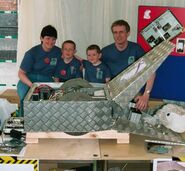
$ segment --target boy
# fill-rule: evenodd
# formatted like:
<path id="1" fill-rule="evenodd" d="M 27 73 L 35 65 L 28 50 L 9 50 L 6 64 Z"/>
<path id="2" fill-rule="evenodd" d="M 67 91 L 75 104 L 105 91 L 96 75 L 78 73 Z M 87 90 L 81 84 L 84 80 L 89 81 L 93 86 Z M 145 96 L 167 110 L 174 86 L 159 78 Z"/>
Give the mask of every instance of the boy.
<path id="1" fill-rule="evenodd" d="M 86 51 L 88 62 L 87 60 L 83 60 L 83 66 L 85 70 L 85 74 L 84 76 L 85 80 L 90 81 L 88 82 L 99 83 L 105 83 L 109 81 L 111 77 L 109 69 L 105 64 L 100 61 L 101 55 L 101 51 L 99 46 L 94 44 L 89 46 Z"/>
<path id="2" fill-rule="evenodd" d="M 80 70 L 81 68 L 81 62 L 77 59 L 74 56 L 76 52 L 76 44 L 71 40 L 67 40 L 63 42 L 62 47 L 62 54 L 61 59 L 58 65 L 57 66 L 55 74 L 55 81 L 58 82 L 64 82 L 71 79 L 76 78 L 82 77 L 82 71 Z"/>

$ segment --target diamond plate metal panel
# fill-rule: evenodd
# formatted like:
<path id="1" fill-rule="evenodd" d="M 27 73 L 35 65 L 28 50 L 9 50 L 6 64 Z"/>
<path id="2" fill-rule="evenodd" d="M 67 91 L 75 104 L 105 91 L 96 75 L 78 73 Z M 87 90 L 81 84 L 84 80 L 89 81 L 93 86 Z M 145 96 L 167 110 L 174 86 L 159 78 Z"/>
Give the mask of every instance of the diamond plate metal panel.
<path id="1" fill-rule="evenodd" d="M 7 36 L 14 35 L 12 36 L 17 36 L 18 34 L 18 28 L 6 28 L 8 27 L 1 28 L 0 26 L 0 35 Z"/>
<path id="2" fill-rule="evenodd" d="M 18 51 L 1 51 L 0 49 L 0 60 L 16 60 L 17 52 Z"/>
<path id="3" fill-rule="evenodd" d="M 7 38 L 3 39 L 0 39 L 0 50 L 9 51 L 13 50 L 17 50 L 17 39 L 12 39 Z"/>
<path id="4" fill-rule="evenodd" d="M 110 97 L 108 97 L 120 105 L 123 109 L 127 107 L 129 102 L 131 101 L 140 90 L 147 81 L 149 78 L 158 68 L 166 58 L 172 51 L 175 46 L 174 44 L 168 41 L 163 41 L 163 42 L 144 55 L 144 56 L 134 63 L 132 65 L 122 72 L 108 83 L 107 86 L 108 92 L 110 93 Z"/>
<path id="5" fill-rule="evenodd" d="M 109 129 L 112 122 L 112 108 L 111 101 L 102 101 L 79 101 L 75 102 L 71 101 L 67 102 L 61 101 L 40 101 L 39 103 L 34 101 L 24 101 L 25 123 L 25 128 L 26 132 L 48 132 L 52 131 L 75 132 L 84 132 L 104 130 Z"/>
<path id="6" fill-rule="evenodd" d="M 0 13 L 0 27 L 17 27 L 18 26 L 17 19 L 17 13 L 15 12 L 13 13 Z"/>
<path id="7" fill-rule="evenodd" d="M 166 140 L 174 142 L 185 142 L 181 134 L 176 133 L 171 130 L 164 127 L 165 126 L 160 125 L 160 127 L 156 126 L 152 126 L 145 122 L 141 119 L 141 122 L 138 124 L 133 123 L 128 121 L 127 119 L 123 118 L 120 117 L 115 123 L 115 124 L 113 127 L 113 129 L 117 130 L 118 132 L 122 132 L 135 134 L 145 136 L 156 138 L 160 140 Z"/>

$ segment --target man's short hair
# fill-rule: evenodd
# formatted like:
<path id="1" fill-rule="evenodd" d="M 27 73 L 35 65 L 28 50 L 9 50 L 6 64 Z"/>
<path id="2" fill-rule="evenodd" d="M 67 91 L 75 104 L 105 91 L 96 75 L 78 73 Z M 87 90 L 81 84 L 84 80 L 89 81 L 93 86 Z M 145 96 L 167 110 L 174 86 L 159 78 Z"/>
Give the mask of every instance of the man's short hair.
<path id="1" fill-rule="evenodd" d="M 101 52 L 101 50 L 99 46 L 95 44 L 91 44 L 93 45 L 88 46 L 86 50 L 86 54 L 88 50 L 96 50 L 99 55 Z"/>
<path id="2" fill-rule="evenodd" d="M 76 43 L 74 41 L 70 40 L 67 40 L 63 42 L 62 45 L 62 50 L 64 46 L 64 44 L 68 43 L 73 45 L 75 50 L 76 48 Z"/>
<path id="3" fill-rule="evenodd" d="M 41 32 L 41 37 L 44 38 L 46 36 L 53 37 L 57 39 L 57 31 L 52 25 L 48 25 L 44 27 L 43 28 Z"/>
<path id="4" fill-rule="evenodd" d="M 111 26 L 111 31 L 113 31 L 113 27 L 116 26 L 125 26 L 127 32 L 130 32 L 130 26 L 127 21 L 123 20 L 117 20 L 113 22 Z"/>

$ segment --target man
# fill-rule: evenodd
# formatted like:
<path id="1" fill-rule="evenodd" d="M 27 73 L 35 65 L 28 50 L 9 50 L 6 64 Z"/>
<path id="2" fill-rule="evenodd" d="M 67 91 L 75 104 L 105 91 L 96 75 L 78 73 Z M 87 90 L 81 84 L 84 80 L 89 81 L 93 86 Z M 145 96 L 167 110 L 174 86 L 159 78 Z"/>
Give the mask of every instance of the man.
<path id="1" fill-rule="evenodd" d="M 102 60 L 110 69 L 112 77 L 113 78 L 117 75 L 131 64 L 144 55 L 144 50 L 136 43 L 127 40 L 130 34 L 130 27 L 128 23 L 126 21 L 122 20 L 117 20 L 112 24 L 111 28 L 115 42 L 107 46 L 102 49 Z M 151 90 L 152 89 L 155 77 L 154 73 L 147 82 L 146 84 L 144 93 L 141 95 L 136 96 L 134 100 L 136 101 L 136 108 L 140 110 L 144 110 L 147 108 Z"/>

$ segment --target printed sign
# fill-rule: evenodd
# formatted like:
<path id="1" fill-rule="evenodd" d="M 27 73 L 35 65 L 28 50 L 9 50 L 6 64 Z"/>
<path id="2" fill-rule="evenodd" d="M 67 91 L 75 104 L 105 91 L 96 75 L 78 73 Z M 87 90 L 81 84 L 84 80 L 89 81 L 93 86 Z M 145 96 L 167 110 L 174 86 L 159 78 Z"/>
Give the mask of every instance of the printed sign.
<path id="1" fill-rule="evenodd" d="M 38 168 L 38 160 L 30 160 L 18 159 L 15 157 L 5 156 L 1 156 L 0 159 L 0 171 L 36 171 L 40 170 Z"/>

